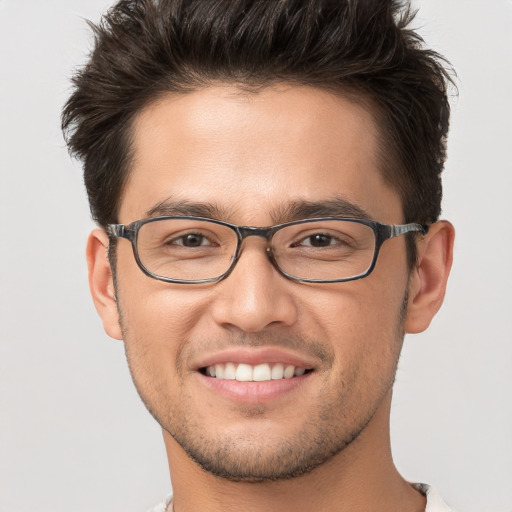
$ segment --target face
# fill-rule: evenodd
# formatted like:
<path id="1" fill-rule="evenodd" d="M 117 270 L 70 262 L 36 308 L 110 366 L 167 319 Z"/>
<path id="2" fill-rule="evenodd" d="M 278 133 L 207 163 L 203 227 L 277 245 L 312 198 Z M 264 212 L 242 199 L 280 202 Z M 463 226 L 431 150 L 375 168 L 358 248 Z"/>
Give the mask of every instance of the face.
<path id="1" fill-rule="evenodd" d="M 119 239 L 117 258 L 117 296 L 122 334 L 133 379 L 143 401 L 162 427 L 193 460 L 212 473 L 229 479 L 260 481 L 287 478 L 304 473 L 336 456 L 373 422 L 389 397 L 403 337 L 402 316 L 408 281 L 404 237 L 389 240 L 383 245 L 375 271 L 365 279 L 336 284 L 305 284 L 287 280 L 269 263 L 264 240 L 253 236 L 244 241 L 242 256 L 230 276 L 219 283 L 187 285 L 161 282 L 145 276 L 136 264 L 129 241 Z M 265 226 L 289 220 L 289 212 L 297 205 L 315 203 L 318 216 L 332 214 L 332 205 L 354 204 L 374 220 L 390 224 L 403 223 L 401 204 L 396 193 L 384 183 L 378 169 L 376 128 L 369 112 L 344 98 L 314 88 L 282 85 L 249 94 L 230 87 L 212 87 L 185 95 L 168 95 L 142 112 L 134 123 L 134 164 L 121 200 L 118 222 L 126 224 L 159 213 L 205 214 L 238 225 Z M 248 382 L 210 376 L 214 367 L 219 372 L 261 372 L 263 381 Z M 280 368 L 294 367 L 295 377 L 280 379 Z M 274 369 L 278 378 L 267 380 Z M 340 205 L 339 215 L 347 214 Z"/>

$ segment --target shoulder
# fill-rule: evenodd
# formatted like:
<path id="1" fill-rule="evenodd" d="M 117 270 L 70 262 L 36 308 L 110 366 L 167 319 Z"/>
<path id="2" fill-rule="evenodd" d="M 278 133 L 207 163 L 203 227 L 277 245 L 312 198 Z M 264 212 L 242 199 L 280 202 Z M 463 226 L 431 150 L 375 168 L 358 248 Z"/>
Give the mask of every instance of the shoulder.
<path id="1" fill-rule="evenodd" d="M 450 508 L 435 490 L 430 485 L 419 483 L 411 484 L 426 497 L 427 501 L 425 512 L 456 512 L 451 508 Z"/>

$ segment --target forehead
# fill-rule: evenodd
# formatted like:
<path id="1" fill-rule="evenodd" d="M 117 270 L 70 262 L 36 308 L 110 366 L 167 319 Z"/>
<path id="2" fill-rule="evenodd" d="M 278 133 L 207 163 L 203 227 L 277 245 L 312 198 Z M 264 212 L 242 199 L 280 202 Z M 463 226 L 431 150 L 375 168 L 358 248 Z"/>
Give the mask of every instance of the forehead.
<path id="1" fill-rule="evenodd" d="M 251 224 L 268 224 L 276 213 L 292 202 L 319 202 L 341 198 L 356 205 L 378 220 L 387 221 L 382 217 L 402 216 L 398 196 L 385 183 L 379 171 L 377 129 L 371 113 L 361 105 L 345 97 L 312 87 L 280 85 L 249 93 L 232 86 L 209 87 L 187 94 L 168 94 L 143 110 L 136 119 L 133 128 L 133 165 L 122 197 L 119 218 L 124 223 L 146 216 L 156 205 L 166 201 L 202 203 L 214 205 L 226 221 Z"/>

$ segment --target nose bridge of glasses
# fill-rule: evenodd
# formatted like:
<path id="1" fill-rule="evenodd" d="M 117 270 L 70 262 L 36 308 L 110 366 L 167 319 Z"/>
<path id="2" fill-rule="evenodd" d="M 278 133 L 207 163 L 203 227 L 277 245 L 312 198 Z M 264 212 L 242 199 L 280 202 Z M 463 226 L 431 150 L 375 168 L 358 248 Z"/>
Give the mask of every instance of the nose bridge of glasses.
<path id="1" fill-rule="evenodd" d="M 263 238 L 265 242 L 266 248 L 265 248 L 267 256 L 272 264 L 272 265 L 276 266 L 276 262 L 275 262 L 272 249 L 270 246 L 270 242 L 274 233 L 275 233 L 276 229 L 274 226 L 268 227 L 240 226 L 237 226 L 237 231 L 239 238 L 240 243 L 239 244 L 237 260 L 242 250 L 242 245 L 245 239 L 249 237 L 256 237 Z"/>
<path id="2" fill-rule="evenodd" d="M 241 241 L 248 237 L 255 236 L 263 238 L 269 241 L 275 230 L 275 227 L 263 227 L 243 226 L 239 226 L 238 231 Z"/>

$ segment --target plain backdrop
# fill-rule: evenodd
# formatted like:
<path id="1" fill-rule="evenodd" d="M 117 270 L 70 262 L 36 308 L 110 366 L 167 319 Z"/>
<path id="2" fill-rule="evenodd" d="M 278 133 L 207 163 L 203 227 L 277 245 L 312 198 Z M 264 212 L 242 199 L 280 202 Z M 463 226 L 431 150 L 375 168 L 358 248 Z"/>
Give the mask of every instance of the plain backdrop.
<path id="1" fill-rule="evenodd" d="M 69 78 L 74 68 L 84 61 L 90 44 L 90 32 L 83 18 L 96 20 L 111 2 L 106 0 L 0 0 L 0 512 L 142 512 L 162 499 L 171 490 L 161 433 L 137 397 L 126 367 L 122 343 L 106 338 L 89 297 L 83 248 L 91 225 L 79 165 L 68 157 L 59 128 L 59 112 L 70 90 Z M 454 267 L 445 305 L 427 333 L 408 337 L 398 371 L 392 418 L 392 441 L 397 468 L 409 479 L 431 483 L 458 512 L 512 512 L 512 71 L 512 4 L 511 0 L 423 0 L 413 3 L 421 9 L 415 23 L 430 46 L 447 56 L 458 72 L 459 97 L 452 100 L 453 114 L 445 181 L 444 217 L 452 220 L 457 230 Z"/>

